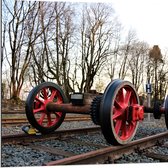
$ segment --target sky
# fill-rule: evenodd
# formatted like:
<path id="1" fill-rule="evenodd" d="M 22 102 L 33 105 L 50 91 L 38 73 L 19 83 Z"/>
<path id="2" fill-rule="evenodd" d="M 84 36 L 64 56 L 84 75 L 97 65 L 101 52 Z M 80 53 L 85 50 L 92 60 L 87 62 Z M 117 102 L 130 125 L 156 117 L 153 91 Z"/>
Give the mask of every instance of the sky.
<path id="1" fill-rule="evenodd" d="M 151 47 L 154 45 L 159 45 L 160 49 L 164 49 L 168 48 L 168 0 L 103 0 L 68 0 L 66 1 L 81 2 L 105 2 L 112 3 L 115 11 L 119 19 L 119 20 L 126 29 L 133 29 L 136 31 L 138 39 L 147 42 Z M 55 1 L 57 0 L 53 0 L 51 1 Z"/>
<path id="2" fill-rule="evenodd" d="M 168 48 L 168 1 L 166 0 L 111 0 L 114 6 L 114 8 L 122 24 L 126 27 L 135 29 L 137 35 L 140 40 L 148 42 L 151 46 L 155 45 L 159 45 L 161 49 L 162 48 Z"/>

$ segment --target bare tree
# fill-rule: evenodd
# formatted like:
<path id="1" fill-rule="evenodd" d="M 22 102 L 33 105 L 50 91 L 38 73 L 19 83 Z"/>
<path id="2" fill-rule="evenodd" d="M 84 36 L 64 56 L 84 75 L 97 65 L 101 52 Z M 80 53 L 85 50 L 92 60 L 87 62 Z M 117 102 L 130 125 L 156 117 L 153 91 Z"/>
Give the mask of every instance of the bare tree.
<path id="1" fill-rule="evenodd" d="M 23 85 L 26 72 L 27 69 L 30 61 L 31 55 L 30 46 L 32 42 L 32 34 L 33 24 L 31 25 L 27 28 L 28 25 L 26 25 L 25 21 L 28 17 L 30 12 L 34 11 L 34 6 L 36 2 L 31 3 L 31 2 L 28 3 L 24 1 L 18 1 L 12 2 L 13 6 L 11 9 L 9 2 L 4 0 L 3 2 L 6 8 L 6 10 L 11 14 L 10 19 L 8 23 L 8 34 L 10 46 L 11 54 L 8 59 L 10 60 L 11 58 L 10 64 L 11 84 L 11 98 L 16 99 L 16 101 L 19 97 L 21 89 Z M 29 29 L 30 33 L 28 35 L 27 33 L 27 29 Z"/>
<path id="2" fill-rule="evenodd" d="M 6 40 L 6 32 L 7 26 L 6 28 L 7 23 L 5 22 L 1 24 L 3 25 L 2 37 L 2 41 L 1 52 L 1 70 L 2 72 L 2 67 L 4 59 L 5 50 L 6 48 L 5 44 Z"/>
<path id="3" fill-rule="evenodd" d="M 146 59 L 148 55 L 149 48 L 148 44 L 145 44 L 147 43 L 136 41 L 138 42 L 134 42 L 130 47 L 129 55 L 128 60 L 128 64 L 131 74 L 132 82 L 136 90 L 138 91 L 138 90 L 140 86 L 143 82 L 144 78 L 144 74 L 146 66 L 145 58 Z"/>
<path id="4" fill-rule="evenodd" d="M 72 48 L 73 44 L 72 40 L 72 36 L 74 31 L 74 25 L 73 21 L 74 11 L 72 7 L 69 3 L 63 3 L 59 2 L 54 4 L 54 12 L 56 20 L 55 21 L 54 28 L 55 34 L 53 40 L 54 43 L 56 48 L 55 50 L 55 54 L 51 53 L 51 57 L 50 58 L 52 61 L 53 62 L 49 64 L 49 57 L 47 57 L 47 63 L 48 71 L 52 74 L 54 78 L 56 78 L 58 84 L 63 87 L 64 90 L 66 95 L 69 96 L 69 92 L 71 92 L 73 90 L 70 84 L 69 76 L 70 66 L 70 51 Z"/>
<path id="5" fill-rule="evenodd" d="M 149 52 L 149 57 L 152 61 L 153 62 L 154 74 L 154 86 L 155 90 L 154 88 L 155 96 L 155 100 L 159 99 L 158 98 L 159 93 L 157 92 L 159 92 L 158 89 L 158 65 L 159 67 L 160 63 L 163 63 L 161 51 L 158 45 L 154 45 L 153 47 Z"/>
<path id="6" fill-rule="evenodd" d="M 156 98 L 160 101 L 163 101 L 165 97 L 165 95 L 167 91 L 168 84 L 167 80 L 168 82 L 168 77 L 167 62 L 167 53 L 162 54 L 164 53 L 162 53 L 160 58 L 162 59 L 158 62 L 157 71 L 157 81 L 155 85 L 157 85 L 156 89 L 157 88 L 158 88 L 157 93 L 157 97 L 154 98 Z M 153 71 L 155 71 L 155 63 L 153 64 L 154 68 L 153 66 Z M 154 80 L 155 82 L 155 77 L 154 78 L 153 82 Z M 153 74 L 155 75 L 155 73 Z"/>
<path id="7" fill-rule="evenodd" d="M 72 36 L 74 29 L 72 17 L 74 13 L 74 11 L 71 4 L 63 2 L 47 3 L 49 2 L 39 2 L 39 11 L 37 25 L 38 23 L 38 31 L 42 32 L 38 40 L 38 44 L 36 46 L 32 46 L 33 50 L 33 56 L 36 67 L 32 66 L 32 70 L 35 76 L 34 81 L 38 83 L 47 80 L 54 80 L 64 89 L 66 96 L 72 89 L 69 82 L 70 60 L 70 51 L 73 45 L 72 40 Z"/>
<path id="8" fill-rule="evenodd" d="M 111 81 L 114 79 L 115 75 L 117 72 L 116 73 L 117 68 L 117 64 L 118 66 L 117 62 L 119 58 L 120 47 L 121 39 L 121 33 L 122 27 L 120 23 L 116 20 L 116 25 L 113 27 L 115 28 L 113 32 L 113 37 L 112 41 L 114 41 L 111 46 L 111 48 L 112 52 L 110 56 L 107 60 L 107 62 L 106 67 L 108 76 L 110 77 Z"/>
<path id="9" fill-rule="evenodd" d="M 33 80 L 32 80 L 36 85 L 46 80 L 46 67 L 47 69 L 46 63 L 48 52 L 48 48 L 47 50 L 48 44 L 48 36 L 46 32 L 50 31 L 49 30 L 49 28 L 54 21 L 55 20 L 53 16 L 52 18 L 53 11 L 51 11 L 52 7 L 51 8 L 52 4 L 50 3 L 42 2 L 38 2 L 37 9 L 37 16 L 35 24 L 34 32 L 34 36 L 36 37 L 35 45 L 31 45 L 32 53 L 31 68 L 29 72 L 34 74 L 33 76 Z M 45 18 L 49 17 L 48 18 L 48 19 Z"/>
<path id="10" fill-rule="evenodd" d="M 113 31 L 112 27 L 109 26 L 109 19 L 112 9 L 107 6 L 104 4 L 94 4 L 90 6 L 84 6 L 83 10 L 80 28 L 80 36 L 81 40 L 80 44 L 81 48 L 81 59 L 78 64 L 81 70 L 81 81 L 79 85 L 78 86 L 79 91 L 81 91 L 88 92 L 91 88 L 93 84 L 95 76 L 102 66 L 103 66 L 111 52 L 110 49 L 111 39 Z"/>
<path id="11" fill-rule="evenodd" d="M 120 61 L 119 76 L 120 79 L 124 79 L 126 76 L 129 68 L 128 63 L 128 58 L 130 50 L 130 48 L 132 44 L 136 39 L 136 34 L 134 30 L 129 30 L 128 35 L 126 38 L 126 41 L 124 45 L 120 47 L 120 59 L 119 57 Z"/>

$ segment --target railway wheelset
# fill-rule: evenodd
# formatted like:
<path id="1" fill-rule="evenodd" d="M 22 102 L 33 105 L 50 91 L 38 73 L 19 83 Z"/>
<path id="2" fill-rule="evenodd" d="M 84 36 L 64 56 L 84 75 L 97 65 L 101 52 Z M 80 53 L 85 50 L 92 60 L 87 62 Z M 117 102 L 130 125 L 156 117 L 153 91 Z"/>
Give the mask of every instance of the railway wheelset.
<path id="1" fill-rule="evenodd" d="M 31 126 L 43 134 L 47 134 L 54 131 L 61 125 L 64 120 L 66 113 L 85 114 L 90 115 L 93 121 L 96 125 L 100 125 L 103 134 L 108 143 L 115 145 L 123 145 L 129 143 L 133 138 L 135 134 L 138 127 L 139 122 L 144 120 L 144 113 L 153 113 L 155 119 L 160 119 L 163 112 L 165 116 L 165 121 L 167 129 L 168 127 L 168 95 L 164 103 L 164 107 L 156 103 L 153 108 L 151 108 L 140 105 L 139 97 L 134 87 L 130 82 L 118 79 L 116 79 L 109 83 L 102 95 L 95 94 L 89 104 L 89 101 L 85 101 L 85 94 L 77 93 L 71 94 L 71 99 L 68 101 L 62 89 L 57 84 L 50 82 L 45 82 L 38 85 L 31 90 L 27 98 L 25 107 L 26 111 L 26 115 L 29 122 Z"/>

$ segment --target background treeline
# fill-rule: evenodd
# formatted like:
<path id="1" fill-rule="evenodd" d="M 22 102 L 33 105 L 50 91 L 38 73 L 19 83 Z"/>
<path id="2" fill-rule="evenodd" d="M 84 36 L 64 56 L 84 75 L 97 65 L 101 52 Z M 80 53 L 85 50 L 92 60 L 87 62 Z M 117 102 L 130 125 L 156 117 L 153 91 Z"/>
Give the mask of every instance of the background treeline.
<path id="1" fill-rule="evenodd" d="M 31 86 L 35 86 L 44 81 L 51 81 L 56 83 L 61 86 L 67 95 L 74 91 L 87 92 L 94 87 L 98 92 L 102 92 L 109 82 L 115 78 L 125 79 L 132 82 L 139 93 L 143 91 L 144 84 L 148 81 L 153 84 L 153 94 L 155 98 L 160 99 L 164 98 L 167 88 L 168 81 L 167 56 L 166 51 L 161 51 L 158 45 L 150 46 L 145 42 L 138 39 L 134 30 L 130 30 L 126 31 L 117 19 L 112 4 L 98 3 L 79 3 L 57 2 L 43 2 L 3 0 L 2 5 L 2 54 L 1 58 L 2 70 L 2 98 L 7 98 L 16 99 L 22 98 L 31 90 Z"/>

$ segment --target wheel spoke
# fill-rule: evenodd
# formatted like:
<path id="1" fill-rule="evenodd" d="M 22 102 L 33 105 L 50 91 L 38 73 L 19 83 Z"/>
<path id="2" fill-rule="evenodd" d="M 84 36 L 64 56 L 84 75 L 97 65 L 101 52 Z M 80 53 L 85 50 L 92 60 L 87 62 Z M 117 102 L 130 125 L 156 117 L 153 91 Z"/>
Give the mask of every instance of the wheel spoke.
<path id="1" fill-rule="evenodd" d="M 47 125 L 48 127 L 52 125 L 51 116 L 50 114 L 47 114 L 47 118 L 48 122 Z"/>
<path id="2" fill-rule="evenodd" d="M 119 100 L 122 104 L 123 103 L 125 99 L 124 92 L 124 88 L 121 88 L 118 94 L 119 94 Z"/>
<path id="3" fill-rule="evenodd" d="M 121 127 L 122 133 L 121 138 L 126 139 L 127 137 L 127 128 L 126 121 L 122 121 L 122 126 Z"/>
<path id="4" fill-rule="evenodd" d="M 55 112 L 56 117 L 59 118 L 63 115 L 62 114 L 61 112 Z"/>
<path id="5" fill-rule="evenodd" d="M 123 109 L 123 107 L 121 103 L 120 103 L 116 100 L 115 99 L 114 106 L 118 109 Z"/>
<path id="6" fill-rule="evenodd" d="M 52 92 L 50 98 L 51 102 L 53 100 L 57 93 L 57 90 L 52 90 Z"/>
<path id="7" fill-rule="evenodd" d="M 41 108 L 33 109 L 33 112 L 34 114 L 39 112 L 43 112 L 44 114 L 45 110 L 44 106 L 39 107 Z"/>
<path id="8" fill-rule="evenodd" d="M 125 103 L 127 106 L 129 102 L 131 97 L 132 92 L 129 90 L 126 92 L 124 103 L 125 101 Z"/>
<path id="9" fill-rule="evenodd" d="M 43 113 L 38 121 L 38 122 L 41 126 L 43 122 L 46 115 L 46 113 Z"/>
<path id="10" fill-rule="evenodd" d="M 112 117 L 112 120 L 118 119 L 120 119 L 118 118 L 123 119 L 121 118 L 122 114 L 121 110 L 119 110 L 115 108 L 113 109 L 114 111 L 114 113 Z"/>
<path id="11" fill-rule="evenodd" d="M 137 122 L 133 121 L 132 120 L 129 124 L 129 132 L 133 130 L 136 126 Z"/>
<path id="12" fill-rule="evenodd" d="M 43 90 L 43 94 L 44 98 L 46 101 L 48 97 L 47 94 L 47 88 L 43 88 L 42 92 Z"/>
<path id="13" fill-rule="evenodd" d="M 122 120 L 117 120 L 115 126 L 115 130 L 117 135 L 118 135 L 121 128 L 122 122 Z"/>
<path id="14" fill-rule="evenodd" d="M 44 101 L 38 98 L 40 97 L 36 96 L 35 99 L 37 101 L 43 104 L 44 104 Z"/>

